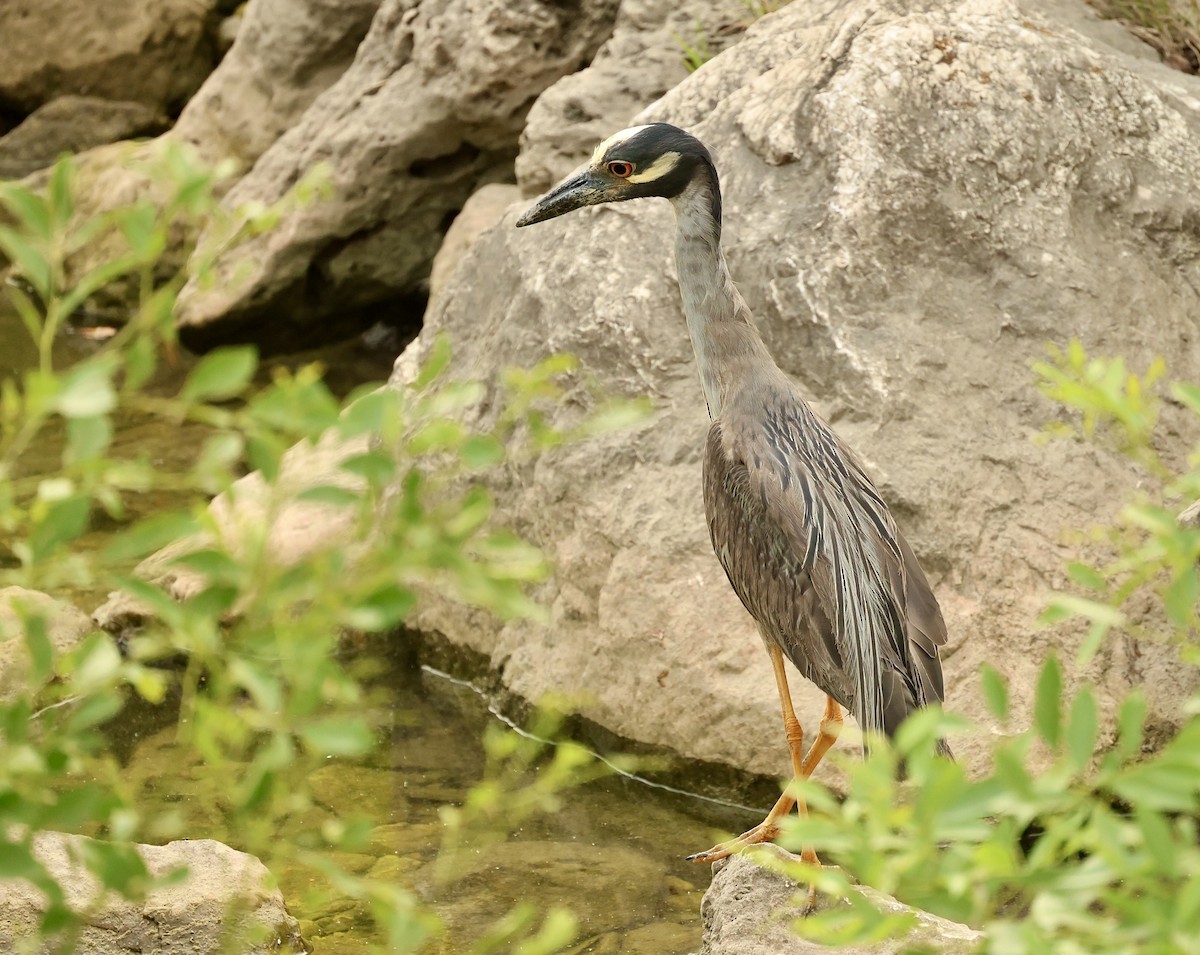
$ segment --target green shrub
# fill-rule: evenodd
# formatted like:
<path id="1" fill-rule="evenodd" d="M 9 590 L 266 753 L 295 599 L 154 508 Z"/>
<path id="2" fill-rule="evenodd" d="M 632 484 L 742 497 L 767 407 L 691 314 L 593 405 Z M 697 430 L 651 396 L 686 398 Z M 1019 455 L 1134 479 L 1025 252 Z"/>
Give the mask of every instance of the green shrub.
<path id="1" fill-rule="evenodd" d="M 389 952 L 413 951 L 439 926 L 406 889 L 339 869 L 327 850 L 361 846 L 372 821 L 339 820 L 280 844 L 273 822 L 311 801 L 296 770 L 333 756 L 357 759 L 375 748 L 380 733 L 365 715 L 369 662 L 338 651 L 343 633 L 393 634 L 427 592 L 446 594 L 503 617 L 543 615 L 528 590 L 549 572 L 545 556 L 495 521 L 490 493 L 472 476 L 559 443 L 639 419 L 642 405 L 601 401 L 571 434 L 552 430 L 539 410 L 577 368 L 565 355 L 505 376 L 488 400 L 499 412 L 477 429 L 460 424 L 460 412 L 483 399 L 483 384 L 451 378 L 449 345 L 440 341 L 411 387 L 363 387 L 341 402 L 326 387 L 316 366 L 277 371 L 264 386 L 253 347 L 220 348 L 197 361 L 177 387 L 164 388 L 160 371 L 179 362 L 172 311 L 185 273 L 159 274 L 174 231 L 206 225 L 220 240 L 193 252 L 190 273 L 202 282 L 217 254 L 324 191 L 319 169 L 279 203 L 224 220 L 214 192 L 218 177 L 170 146 L 145 170 L 162 196 L 88 218 L 76 212 L 73 162 L 61 160 L 41 193 L 14 183 L 0 184 L 0 250 L 14 266 L 9 297 L 38 351 L 38 364 L 0 386 L 0 527 L 8 546 L 0 583 L 41 590 L 126 591 L 145 605 L 148 623 L 123 649 L 101 631 L 61 657 L 50 647 L 45 619 L 26 609 L 23 622 L 31 673 L 20 693 L 0 701 L 0 877 L 23 878 L 43 888 L 51 903 L 42 929 L 67 951 L 76 917 L 30 850 L 34 833 L 49 829 L 103 834 L 87 864 L 112 892 L 137 895 L 147 887 L 145 868 L 126 843 L 177 836 L 185 819 L 144 815 L 128 794 L 102 728 L 136 696 L 152 704 L 179 700 L 178 733 L 218 775 L 236 763 L 240 771 L 228 792 L 230 819 L 241 849 L 310 865 L 324 874 L 332 891 L 366 904 Z M 491 739 L 499 776 L 450 820 L 454 845 L 489 837 L 593 772 L 572 747 L 560 748 L 543 774 L 528 772 L 544 755 L 538 744 Z M 89 298 L 114 282 L 129 282 L 138 292 L 127 322 L 106 345 L 69 367 L 54 368 L 54 341 Z M 267 544 L 274 515 L 295 501 L 320 503 L 341 512 L 355 530 L 353 547 L 333 541 L 287 561 Z M 539 926 L 531 912 L 517 912 L 473 945 L 472 951 L 552 952 L 574 934 L 570 917 L 554 912 Z M 193 427 L 195 453 L 178 471 L 168 471 L 120 434 L 131 421 Z M 212 494 L 245 494 L 234 482 L 249 470 L 261 475 L 263 519 L 229 534 L 206 506 Z M 286 449 L 323 440 L 345 448 L 328 479 L 297 489 L 283 479 Z M 168 566 L 199 574 L 204 585 L 182 601 L 131 571 L 135 563 L 163 546 L 187 539 Z M 29 473 L 24 456 L 46 445 L 62 448 L 52 474 Z M 168 494 L 174 505 L 135 520 L 133 503 L 149 492 Z M 92 270 L 72 278 L 82 250 L 110 250 Z M 84 536 L 106 526 L 103 546 L 81 547 Z"/>
<path id="2" fill-rule="evenodd" d="M 789 838 L 793 848 L 810 843 L 845 870 L 792 871 L 851 901 L 796 924 L 801 935 L 840 943 L 903 936 L 913 920 L 882 913 L 849 886 L 847 874 L 912 904 L 983 930 L 979 952 L 1103 955 L 1200 951 L 1200 715 L 1200 693 L 1188 705 L 1177 735 L 1154 753 L 1145 753 L 1146 704 L 1138 692 L 1120 704 L 1110 742 L 1103 744 L 1096 696 L 1087 685 L 1067 697 L 1060 663 L 1051 656 L 1042 668 L 1034 702 L 1033 725 L 995 743 L 986 773 L 971 779 L 962 766 L 931 755 L 938 735 L 963 731 L 962 721 L 932 709 L 913 716 L 902 729 L 893 748 L 883 747 L 863 763 L 846 758 L 847 794 L 842 803 L 815 783 L 802 787 L 816 811 L 806 823 L 794 821 Z M 1053 430 L 1072 439 L 1104 442 L 1127 453 L 1145 479 L 1121 512 L 1119 523 L 1096 534 L 1112 557 L 1099 565 L 1074 563 L 1070 575 L 1087 593 L 1058 594 L 1045 612 L 1047 622 L 1077 617 L 1088 629 L 1078 651 L 1081 664 L 1113 633 L 1176 643 L 1184 666 L 1197 662 L 1196 602 L 1200 531 L 1177 521 L 1177 512 L 1200 496 L 1200 446 L 1191 448 L 1184 471 L 1178 473 L 1154 450 L 1161 362 L 1141 376 L 1129 373 L 1122 360 L 1089 359 L 1077 342 L 1036 366 L 1042 390 L 1069 410 L 1068 420 Z M 1001 674 L 985 668 L 983 685 L 989 709 L 999 722 L 1009 722 L 1008 689 Z M 1176 382 L 1166 392 L 1192 416 L 1192 435 L 1200 421 L 1200 388 Z M 1135 599 L 1162 612 L 1137 617 L 1127 609 Z M 907 781 L 895 780 L 900 758 L 906 762 Z M 937 944 L 923 943 L 913 950 L 939 950 Z"/>

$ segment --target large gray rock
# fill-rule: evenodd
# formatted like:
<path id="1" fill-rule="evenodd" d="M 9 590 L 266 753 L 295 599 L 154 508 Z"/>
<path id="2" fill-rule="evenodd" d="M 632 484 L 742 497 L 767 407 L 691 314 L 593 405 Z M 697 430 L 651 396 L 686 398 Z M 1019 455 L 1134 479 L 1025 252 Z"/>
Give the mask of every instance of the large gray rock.
<path id="1" fill-rule="evenodd" d="M 433 303 L 447 283 L 454 270 L 481 234 L 499 222 L 505 211 L 522 198 L 519 187 L 510 183 L 488 183 L 471 195 L 451 224 L 432 262 L 429 280 L 429 304 Z"/>
<path id="2" fill-rule="evenodd" d="M 292 349 L 348 333 L 364 322 L 364 307 L 412 292 L 425 280 L 447 222 L 479 184 L 508 177 L 525 115 L 534 98 L 557 78 L 584 65 L 610 31 L 617 0 L 588 0 L 575 4 L 497 0 L 385 0 L 354 63 L 258 161 L 225 199 L 232 208 L 249 201 L 274 202 L 314 163 L 329 163 L 334 196 L 288 216 L 281 227 L 253 240 L 223 259 L 216 282 L 206 289 L 189 284 L 180 300 L 179 322 L 186 340 L 199 346 L 226 339 L 253 339 L 272 349 Z"/>
<path id="3" fill-rule="evenodd" d="M 251 0 L 245 8 L 233 47 L 184 109 L 171 135 L 194 146 L 200 154 L 211 161 L 233 158 L 249 166 L 281 135 L 296 122 L 321 92 L 331 86 L 349 66 L 381 0 Z"/>
<path id="4" fill-rule="evenodd" d="M 89 617 L 73 605 L 44 593 L 15 586 L 0 588 L 0 702 L 22 691 L 31 665 L 27 648 L 25 618 L 39 616 L 45 628 L 45 635 L 56 654 L 66 653 L 78 645 L 93 628 Z"/>
<path id="5" fill-rule="evenodd" d="M 150 889 L 142 901 L 126 901 L 103 895 L 99 882 L 80 862 L 89 840 L 81 836 L 46 831 L 34 837 L 34 855 L 64 890 L 66 905 L 83 916 L 84 924 L 75 949 L 93 955 L 127 955 L 131 951 L 149 955 L 186 955 L 219 951 L 233 955 L 262 955 L 307 951 L 296 921 L 288 912 L 278 889 L 270 887 L 270 874 L 258 859 L 211 840 L 176 841 L 163 846 L 135 846 L 152 878 L 160 878 L 184 866 L 189 873 L 183 881 Z M 24 951 L 13 946 L 31 936 L 47 904 L 41 893 L 22 880 L 0 879 L 0 951 Z M 58 951 L 48 945 L 38 952 Z"/>
<path id="6" fill-rule="evenodd" d="M 521 151 L 516 163 L 517 182 L 529 193 L 543 191 L 592 154 L 596 144 L 624 125 L 633 115 L 688 77 L 683 45 L 702 46 L 715 55 L 741 37 L 751 6 L 734 0 L 683 0 L 677 3 L 663 3 L 658 0 L 622 0 L 612 34 L 586 68 L 563 77 L 543 93 L 531 107 L 521 139 Z"/>
<path id="7" fill-rule="evenodd" d="M 736 856 L 715 864 L 713 879 L 702 903 L 704 934 L 700 955 L 819 955 L 832 951 L 829 947 L 800 939 L 791 929 L 807 900 L 808 890 L 776 871 L 780 864 L 796 859 L 774 845 L 761 848 L 760 865 L 746 857 Z M 911 933 L 903 939 L 873 945 L 837 947 L 838 955 L 903 955 L 912 950 L 932 950 L 948 955 L 964 955 L 975 950 L 983 935 L 967 926 L 907 907 L 895 899 L 864 887 L 856 889 L 888 915 L 909 914 L 916 919 Z M 816 911 L 846 904 L 840 899 L 817 896 Z"/>
<path id="8" fill-rule="evenodd" d="M 867 464 L 934 582 L 950 628 L 945 663 L 948 705 L 990 726 L 976 678 L 986 659 L 1010 676 L 1020 725 L 1042 660 L 1054 649 L 1075 646 L 1070 632 L 1035 625 L 1048 586 L 1063 585 L 1077 530 L 1111 518 L 1139 479 L 1127 461 L 1096 446 L 1031 440 L 1058 412 L 1034 389 L 1029 363 L 1074 336 L 1096 352 L 1123 354 L 1136 368 L 1165 353 L 1179 378 L 1200 378 L 1195 342 L 1200 311 L 1200 193 L 1200 83 L 1109 47 L 1006 0 L 928 0 L 924 3 L 823 0 L 787 6 L 753 26 L 744 40 L 702 68 L 640 116 L 690 127 L 713 146 L 725 189 L 725 238 L 730 265 L 774 354 Z M 759 639 L 711 553 L 701 507 L 699 456 L 707 426 L 674 278 L 672 212 L 664 201 L 600 207 L 519 232 L 502 225 L 480 237 L 431 311 L 408 365 L 442 332 L 456 343 L 456 373 L 491 379 L 502 365 L 528 365 L 555 351 L 575 352 L 602 387 L 617 394 L 654 396 L 661 413 L 652 427 L 561 450 L 492 480 L 501 516 L 552 554 L 558 573 L 543 595 L 553 614 L 551 626 L 489 621 L 449 602 L 427 604 L 416 623 L 485 654 L 511 690 L 534 700 L 552 690 L 580 696 L 585 716 L 623 735 L 692 756 L 774 774 L 786 770 L 774 684 Z M 1111 640 L 1084 676 L 1097 682 L 1106 708 L 1133 686 L 1146 688 L 1154 721 L 1169 729 L 1195 681 L 1171 647 L 1123 638 Z M 1162 412 L 1176 458 L 1196 442 L 1194 423 L 1170 406 Z M 552 414 L 554 424 L 571 425 L 592 400 L 582 382 Z M 977 738 L 956 744 L 970 765 L 983 765 L 989 742 Z M 799 710 L 811 728 L 819 712 L 819 696 L 807 689 Z"/>
<path id="9" fill-rule="evenodd" d="M 91 0 L 8 0 L 0 6 L 0 31 L 7 53 L 0 58 L 0 100 L 7 109 L 29 112 L 59 95 L 78 94 L 122 101 L 135 101 L 163 110 L 175 111 L 196 91 L 215 63 L 211 33 L 219 0 L 137 0 L 119 3 L 96 3 Z"/>

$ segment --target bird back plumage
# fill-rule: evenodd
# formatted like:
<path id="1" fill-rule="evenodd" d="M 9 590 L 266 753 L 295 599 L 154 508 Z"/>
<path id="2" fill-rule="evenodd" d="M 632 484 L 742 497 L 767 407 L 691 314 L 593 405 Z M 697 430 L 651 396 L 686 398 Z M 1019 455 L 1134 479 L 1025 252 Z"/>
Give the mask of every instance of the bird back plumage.
<path id="1" fill-rule="evenodd" d="M 710 428 L 704 463 L 705 504 L 713 546 L 733 587 L 767 639 L 776 642 L 800 672 L 853 713 L 864 730 L 893 734 L 905 717 L 920 706 L 943 699 L 943 683 L 938 651 L 947 638 L 938 604 L 911 549 L 861 465 L 829 427 L 814 414 L 782 371 L 762 368 L 750 386 L 727 396 L 721 413 Z"/>

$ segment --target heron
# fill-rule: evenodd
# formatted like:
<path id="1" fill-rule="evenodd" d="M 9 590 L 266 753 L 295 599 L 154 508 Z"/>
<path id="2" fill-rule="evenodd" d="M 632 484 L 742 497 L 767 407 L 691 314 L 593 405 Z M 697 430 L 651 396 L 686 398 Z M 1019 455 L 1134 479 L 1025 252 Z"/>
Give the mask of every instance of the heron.
<path id="1" fill-rule="evenodd" d="M 944 699 L 944 683 L 938 650 L 948 639 L 939 604 L 914 554 L 859 459 L 809 405 L 792 379 L 778 367 L 757 330 L 749 308 L 732 280 L 721 245 L 722 205 L 718 174 L 709 150 L 698 138 L 671 124 L 655 123 L 627 128 L 599 144 L 589 161 L 550 190 L 516 221 L 520 228 L 587 206 L 648 197 L 669 199 L 676 214 L 675 252 L 682 305 L 710 420 L 703 456 L 703 499 L 712 545 L 734 591 L 755 621 L 772 663 L 794 778 L 808 779 L 837 738 L 847 709 L 865 733 L 891 736 L 913 710 Z M 761 823 L 737 837 L 688 858 L 711 863 L 753 844 L 774 840 L 791 808 L 808 813 L 802 797 L 789 785 Z M 785 658 L 827 696 L 819 731 L 807 752 L 789 689 Z M 818 865 L 817 853 L 805 847 L 801 859 Z"/>

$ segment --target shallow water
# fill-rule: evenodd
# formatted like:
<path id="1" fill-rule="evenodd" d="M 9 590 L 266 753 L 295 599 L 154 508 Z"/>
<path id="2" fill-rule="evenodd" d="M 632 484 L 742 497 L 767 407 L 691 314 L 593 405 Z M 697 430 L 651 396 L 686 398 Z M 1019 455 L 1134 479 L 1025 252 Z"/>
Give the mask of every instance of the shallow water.
<path id="1" fill-rule="evenodd" d="M 448 927 L 448 935 L 428 950 L 449 953 L 461 951 L 517 902 L 530 902 L 543 912 L 556 905 L 571 909 L 579 920 L 580 932 L 569 952 L 682 955 L 700 949 L 700 900 L 709 880 L 709 867 L 690 864 L 683 857 L 712 843 L 712 805 L 615 775 L 564 795 L 560 811 L 528 821 L 505 842 L 460 855 L 458 877 L 441 889 L 432 877 L 443 830 L 437 809 L 459 802 L 484 776 L 485 757 L 481 741 L 486 724 L 497 719 L 482 696 L 430 668 L 388 675 L 379 713 L 391 728 L 389 745 L 363 766 L 333 759 L 307 775 L 316 806 L 279 822 L 278 839 L 287 839 L 291 830 L 366 812 L 378 823 L 362 851 L 328 853 L 342 866 L 408 887 L 421 895 Z M 116 737 L 113 742 L 128 755 L 124 773 L 140 809 L 151 814 L 170 809 L 182 815 L 188 838 L 215 838 L 239 848 L 238 832 L 230 829 L 221 808 L 232 766 L 217 777 L 192 753 L 176 744 L 173 724 L 136 739 Z M 295 864 L 274 864 L 268 853 L 264 855 L 316 955 L 358 955 L 379 939 L 362 904 L 329 893 L 315 870 Z M 723 811 L 730 825 L 753 822 L 752 814 L 729 807 Z"/>
<path id="2" fill-rule="evenodd" d="M 525 823 L 505 842 L 466 857 L 457 879 L 440 889 L 432 874 L 443 832 L 438 809 L 459 802 L 484 777 L 483 729 L 497 719 L 482 696 L 431 669 L 391 671 L 377 715 L 379 724 L 391 727 L 390 744 L 365 765 L 331 760 L 307 776 L 317 805 L 278 820 L 268 842 L 283 843 L 297 832 L 358 813 L 369 813 L 378 822 L 362 852 L 332 854 L 341 867 L 406 886 L 418 893 L 449 927 L 430 952 L 457 953 L 518 901 L 532 903 L 541 911 L 564 905 L 578 916 L 580 932 L 569 953 L 682 955 L 700 949 L 700 898 L 709 881 L 709 868 L 684 862 L 684 856 L 713 844 L 713 825 L 737 831 L 757 821 L 757 814 L 613 775 L 563 796 L 561 810 Z M 233 766 L 217 772 L 177 742 L 176 725 L 161 726 L 167 715 L 126 714 L 109 731 L 136 806 L 150 819 L 170 810 L 180 819 L 180 838 L 215 838 L 237 848 L 254 848 L 223 811 Z M 259 853 L 278 878 L 285 898 L 317 955 L 358 955 L 379 940 L 363 903 L 331 894 L 315 870 L 271 858 L 270 851 Z M 202 432 L 181 434 L 180 426 L 148 418 L 118 422 L 114 453 L 146 453 L 165 471 L 183 470 L 203 438 Z M 386 377 L 391 355 L 371 354 L 353 346 L 331 352 L 331 371 L 341 377 L 334 391 L 345 391 L 357 380 Z M 36 361 L 36 355 L 16 317 L 0 308 L 0 377 L 13 375 Z M 52 475 L 60 468 L 61 438 L 49 433 L 19 462 L 21 475 Z M 55 366 L 66 367 L 100 346 L 67 331 L 55 346 Z M 130 495 L 128 520 L 182 504 L 177 496 Z M 78 546 L 83 549 L 102 547 L 117 525 L 100 514 Z M 191 364 L 185 355 L 177 367 L 163 370 L 153 387 L 165 395 L 175 392 Z M 60 594 L 90 612 L 105 596 L 85 588 Z"/>

